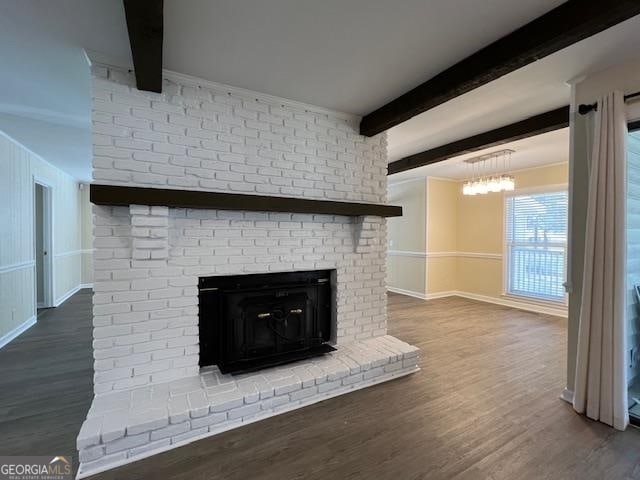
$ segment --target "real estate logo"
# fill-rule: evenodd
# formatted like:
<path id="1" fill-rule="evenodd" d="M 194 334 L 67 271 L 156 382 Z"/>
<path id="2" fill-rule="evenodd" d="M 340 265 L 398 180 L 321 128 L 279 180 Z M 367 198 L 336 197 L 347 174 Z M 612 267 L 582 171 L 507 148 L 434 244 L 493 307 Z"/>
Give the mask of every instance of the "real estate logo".
<path id="1" fill-rule="evenodd" d="M 71 461 L 71 456 L 0 456 L 0 480 L 71 480 L 73 477 L 73 471 Z"/>

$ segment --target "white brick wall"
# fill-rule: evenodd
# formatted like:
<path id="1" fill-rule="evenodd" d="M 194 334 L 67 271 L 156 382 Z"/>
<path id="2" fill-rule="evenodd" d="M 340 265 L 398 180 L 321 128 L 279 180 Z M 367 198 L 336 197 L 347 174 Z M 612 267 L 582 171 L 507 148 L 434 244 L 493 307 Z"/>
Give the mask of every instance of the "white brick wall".
<path id="1" fill-rule="evenodd" d="M 95 207 L 96 240 L 94 315 L 95 382 L 96 394 L 194 375 L 198 370 L 197 285 L 199 276 L 225 275 L 300 270 L 337 269 L 337 326 L 334 339 L 340 344 L 386 334 L 385 255 L 386 223 L 378 217 L 355 218 L 298 214 L 149 208 L 144 206 L 118 207 Z"/>
<path id="2" fill-rule="evenodd" d="M 323 269 L 337 269 L 337 327 L 333 335 L 338 344 L 386 334 L 386 295 L 385 290 L 386 220 L 375 217 L 350 217 L 271 213 L 176 209 L 132 205 L 127 207 L 94 207 L 95 260 L 94 309 L 95 394 L 101 394 L 198 374 L 198 329 L 197 284 L 199 276 Z M 165 79 L 164 94 L 142 93 L 130 87 L 132 79 L 127 73 L 94 66 L 93 117 L 94 143 L 94 181 L 98 183 L 235 192 L 382 203 L 386 202 L 386 141 L 384 135 L 368 139 L 357 134 L 357 125 L 336 115 L 309 111 L 259 95 L 243 96 L 204 86 L 181 85 Z"/>
<path id="3" fill-rule="evenodd" d="M 356 121 L 334 114 L 317 112 L 258 94 L 246 95 L 228 91 L 216 84 L 184 85 L 165 78 L 162 95 L 144 92 L 131 87 L 134 83 L 133 76 L 121 71 L 94 66 L 93 95 L 94 180 L 100 183 L 247 193 L 363 202 L 386 203 L 386 136 L 382 134 L 372 138 L 359 136 Z"/>

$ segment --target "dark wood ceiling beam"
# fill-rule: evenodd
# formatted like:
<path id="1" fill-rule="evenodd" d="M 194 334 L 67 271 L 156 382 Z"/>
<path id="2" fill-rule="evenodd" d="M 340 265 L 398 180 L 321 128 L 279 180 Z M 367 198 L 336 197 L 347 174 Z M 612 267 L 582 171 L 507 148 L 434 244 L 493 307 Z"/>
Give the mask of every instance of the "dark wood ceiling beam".
<path id="1" fill-rule="evenodd" d="M 123 0 L 128 31 L 136 79 L 136 85 L 139 90 L 161 93 L 162 89 L 163 24 L 163 0 Z"/>
<path id="2" fill-rule="evenodd" d="M 441 146 L 412 155 L 403 158 L 388 164 L 388 175 L 405 171 L 442 161 L 449 158 L 494 147 L 533 136 L 564 128 L 569 126 L 569 106 L 561 108 L 540 114 L 515 123 Z"/>
<path id="3" fill-rule="evenodd" d="M 471 55 L 422 84 L 362 118 L 360 126 L 360 134 L 368 136 L 373 136 L 413 117 L 571 45 L 611 27 L 640 13 L 640 0 L 569 0 L 556 8 Z"/>

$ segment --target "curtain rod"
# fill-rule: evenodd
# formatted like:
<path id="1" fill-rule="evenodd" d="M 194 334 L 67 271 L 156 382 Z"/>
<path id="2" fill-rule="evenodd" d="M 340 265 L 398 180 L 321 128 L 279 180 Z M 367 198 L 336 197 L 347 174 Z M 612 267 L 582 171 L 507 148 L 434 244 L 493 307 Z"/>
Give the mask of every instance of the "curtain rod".
<path id="1" fill-rule="evenodd" d="M 578 110 L 579 114 L 584 115 L 592 111 L 597 111 L 598 104 L 597 103 L 589 104 L 580 104 L 578 108 Z M 636 97 L 640 97 L 640 92 L 636 92 L 636 93 L 629 94 L 624 96 L 624 100 L 626 101 L 632 99 Z"/>

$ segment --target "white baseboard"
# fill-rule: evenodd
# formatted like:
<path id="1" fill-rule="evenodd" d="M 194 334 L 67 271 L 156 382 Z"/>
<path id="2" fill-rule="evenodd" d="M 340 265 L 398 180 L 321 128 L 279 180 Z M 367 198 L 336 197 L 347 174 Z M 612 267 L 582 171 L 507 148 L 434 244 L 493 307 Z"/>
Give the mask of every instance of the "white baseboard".
<path id="1" fill-rule="evenodd" d="M 571 404 L 573 404 L 574 395 L 573 391 L 566 388 L 564 388 L 560 396 L 561 399 Z"/>
<path id="2" fill-rule="evenodd" d="M 494 297 L 466 292 L 458 291 L 454 294 L 461 297 L 509 307 L 532 312 L 539 313 L 567 318 L 567 309 L 542 304 L 525 302 L 502 297 Z"/>
<path id="3" fill-rule="evenodd" d="M 442 291 L 444 292 L 439 292 L 429 293 L 425 296 L 427 300 L 429 300 L 443 298 L 454 296 L 456 296 L 457 292 L 455 291 Z"/>
<path id="4" fill-rule="evenodd" d="M 80 290 L 84 288 L 93 288 L 93 284 L 79 284 L 79 285 L 73 288 L 64 294 L 54 302 L 54 307 L 58 307 L 59 306 Z"/>
<path id="5" fill-rule="evenodd" d="M 408 290 L 387 286 L 387 291 L 394 293 L 405 295 L 425 300 L 427 299 L 427 297 L 424 293 Z"/>
<path id="6" fill-rule="evenodd" d="M 0 338 L 0 349 L 6 345 L 27 330 L 32 326 L 36 324 L 37 320 L 37 316 L 34 315 L 29 319 L 24 322 L 13 329 Z"/>
<path id="7" fill-rule="evenodd" d="M 567 319 L 567 310 L 562 308 L 535 303 L 531 303 L 502 297 L 494 297 L 467 292 L 461 291 L 449 291 L 426 294 L 387 286 L 387 290 L 392 292 L 419 298 L 425 300 L 429 300 L 454 296 L 495 304 L 532 312 L 562 317 Z"/>

